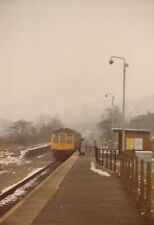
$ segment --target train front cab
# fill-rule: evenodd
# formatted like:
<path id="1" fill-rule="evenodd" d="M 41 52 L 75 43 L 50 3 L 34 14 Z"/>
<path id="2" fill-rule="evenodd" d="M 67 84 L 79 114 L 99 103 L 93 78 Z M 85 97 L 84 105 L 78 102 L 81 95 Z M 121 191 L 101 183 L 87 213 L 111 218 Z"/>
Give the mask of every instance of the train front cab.
<path id="1" fill-rule="evenodd" d="M 73 133 L 66 133 L 62 132 L 60 133 L 53 133 L 51 139 L 51 147 L 54 155 L 57 159 L 62 160 L 63 160 L 69 157 L 75 150 L 75 138 Z"/>

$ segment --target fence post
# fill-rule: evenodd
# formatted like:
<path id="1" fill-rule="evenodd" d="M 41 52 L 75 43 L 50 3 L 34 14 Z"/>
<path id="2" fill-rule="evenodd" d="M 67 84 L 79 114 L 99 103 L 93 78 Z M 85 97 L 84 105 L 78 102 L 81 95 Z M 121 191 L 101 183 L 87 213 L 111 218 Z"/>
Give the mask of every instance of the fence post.
<path id="1" fill-rule="evenodd" d="M 132 158 L 131 163 L 131 192 L 134 193 L 134 167 L 135 169 L 134 164 L 134 158 Z"/>
<path id="2" fill-rule="evenodd" d="M 146 171 L 147 171 L 146 178 L 147 182 L 146 195 L 146 213 L 149 218 L 151 217 L 151 213 L 152 201 L 152 164 L 151 162 L 147 162 L 147 166 Z"/>
<path id="3" fill-rule="evenodd" d="M 131 160 L 129 156 L 127 161 L 128 169 L 128 185 L 127 186 L 128 192 L 131 192 Z M 127 182 L 127 181 L 126 180 L 126 182 Z"/>
<path id="4" fill-rule="evenodd" d="M 136 201 L 138 204 L 139 196 L 139 183 L 138 170 L 139 163 L 137 157 L 135 160 L 135 195 Z"/>
<path id="5" fill-rule="evenodd" d="M 144 200 L 144 162 L 142 159 L 140 162 L 140 196 L 139 200 L 140 198 L 140 203 L 139 203 L 141 211 L 144 211 L 144 205 L 145 207 Z"/>
<path id="6" fill-rule="evenodd" d="M 102 167 L 104 167 L 104 148 L 102 151 Z"/>
<path id="7" fill-rule="evenodd" d="M 128 169 L 128 159 L 126 154 L 125 157 L 125 171 L 124 169 L 125 173 L 124 178 L 125 186 L 127 189 L 128 184 L 127 183 L 129 182 Z"/>
<path id="8" fill-rule="evenodd" d="M 105 167 L 107 170 L 108 166 L 108 150 L 106 150 L 106 163 Z"/>
<path id="9" fill-rule="evenodd" d="M 94 151 L 95 149 L 95 158 L 98 165 L 99 163 L 99 147 L 98 149 L 95 145 Z"/>
<path id="10" fill-rule="evenodd" d="M 124 176 L 124 169 L 125 171 L 124 164 L 124 157 L 121 153 L 120 160 L 120 176 L 123 182 Z"/>
<path id="11" fill-rule="evenodd" d="M 110 169 L 112 172 L 112 149 L 110 152 Z"/>
<path id="12" fill-rule="evenodd" d="M 114 152 L 114 172 L 116 172 L 116 160 L 117 162 L 116 157 L 116 149 Z"/>
<path id="13" fill-rule="evenodd" d="M 98 152 L 98 163 L 99 167 L 101 164 L 101 159 L 100 154 L 101 156 L 100 152 L 101 154 L 101 149 L 99 147 Z"/>

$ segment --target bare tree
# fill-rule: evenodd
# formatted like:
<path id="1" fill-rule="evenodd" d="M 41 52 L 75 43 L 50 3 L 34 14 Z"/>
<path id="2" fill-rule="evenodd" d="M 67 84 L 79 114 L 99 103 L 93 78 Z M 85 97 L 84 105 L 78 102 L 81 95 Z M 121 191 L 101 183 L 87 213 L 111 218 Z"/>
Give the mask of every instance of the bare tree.
<path id="1" fill-rule="evenodd" d="M 55 118 L 50 117 L 52 116 L 46 115 L 41 115 L 35 124 L 31 122 L 23 120 L 20 120 L 10 123 L 10 125 L 7 130 L 7 132 L 4 137 L 1 137 L 1 141 L 11 143 L 15 145 L 20 145 L 24 146 L 29 145 L 34 145 L 39 143 L 43 143 L 50 142 L 51 134 L 51 132 L 55 129 L 57 129 L 64 126 L 63 125 L 62 123 L 59 119 Z"/>
<path id="2" fill-rule="evenodd" d="M 40 141 L 41 142 L 50 142 L 51 134 L 52 131 L 56 129 L 62 128 L 64 126 L 60 119 L 51 117 L 50 115 L 41 115 L 37 120 L 37 134 Z"/>
<path id="3" fill-rule="evenodd" d="M 135 117 L 132 119 L 131 120 L 129 123 L 129 127 L 131 128 L 142 129 L 149 129 L 154 135 L 154 113 L 147 112 L 147 114 L 145 114 L 139 115 Z"/>
<path id="4" fill-rule="evenodd" d="M 101 117 L 101 121 L 99 122 L 98 126 L 101 131 L 101 136 L 107 140 L 111 140 L 112 135 L 111 131 L 112 133 L 111 127 L 112 129 L 112 110 L 111 108 L 107 108 L 104 113 Z M 120 127 L 121 125 L 121 113 L 118 107 L 116 105 L 113 110 L 113 126 L 116 127 Z"/>
<path id="5" fill-rule="evenodd" d="M 14 143 L 23 145 L 27 145 L 31 142 L 34 131 L 34 129 L 31 122 L 29 122 L 24 120 L 20 120 L 15 122 L 9 127 L 8 132 L 9 132 L 9 136 L 12 140 Z"/>

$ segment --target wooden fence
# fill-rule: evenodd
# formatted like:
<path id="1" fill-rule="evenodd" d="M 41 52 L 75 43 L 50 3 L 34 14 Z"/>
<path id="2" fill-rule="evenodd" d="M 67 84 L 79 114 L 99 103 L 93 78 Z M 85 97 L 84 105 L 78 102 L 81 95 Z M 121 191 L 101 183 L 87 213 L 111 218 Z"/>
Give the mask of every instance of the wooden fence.
<path id="1" fill-rule="evenodd" d="M 153 211 L 154 206 L 153 203 L 154 199 L 153 186 L 153 180 L 154 178 L 152 172 L 152 162 L 146 162 L 143 160 L 139 160 L 135 155 L 125 154 L 121 154 L 120 156 L 116 150 L 108 150 L 99 148 L 95 148 L 95 155 L 98 165 L 105 169 L 109 170 L 113 172 L 119 176 L 127 192 L 132 194 L 134 197 L 137 206 L 141 212 L 141 214 L 143 214 L 149 218 L 153 218 L 154 214 L 154 209 Z"/>

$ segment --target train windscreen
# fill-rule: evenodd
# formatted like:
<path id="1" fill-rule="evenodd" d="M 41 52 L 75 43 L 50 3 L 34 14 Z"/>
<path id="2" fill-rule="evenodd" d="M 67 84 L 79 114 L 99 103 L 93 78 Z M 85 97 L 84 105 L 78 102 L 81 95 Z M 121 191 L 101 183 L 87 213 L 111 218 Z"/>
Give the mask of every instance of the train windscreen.
<path id="1" fill-rule="evenodd" d="M 67 134 L 66 139 L 67 144 L 68 143 L 72 143 L 73 142 L 73 138 L 72 134 Z"/>
<path id="2" fill-rule="evenodd" d="M 53 143 L 59 143 L 59 135 L 57 134 L 53 134 Z"/>
<path id="3" fill-rule="evenodd" d="M 60 143 L 65 143 L 65 134 L 62 134 L 61 132 L 60 137 Z"/>

